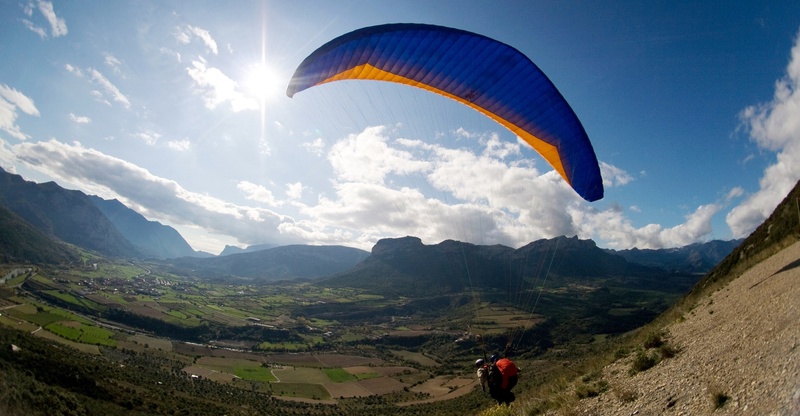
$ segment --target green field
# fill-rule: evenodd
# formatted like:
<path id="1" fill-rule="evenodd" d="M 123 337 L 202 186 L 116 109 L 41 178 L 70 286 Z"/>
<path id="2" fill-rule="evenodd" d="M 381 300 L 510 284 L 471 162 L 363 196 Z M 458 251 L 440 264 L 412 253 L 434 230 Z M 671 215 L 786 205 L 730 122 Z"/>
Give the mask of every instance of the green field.
<path id="1" fill-rule="evenodd" d="M 279 396 L 299 397 L 320 400 L 330 399 L 330 395 L 326 389 L 321 384 L 293 383 L 282 383 L 273 383 L 270 385 L 274 395 Z"/>
<path id="2" fill-rule="evenodd" d="M 323 371 L 331 381 L 338 383 L 357 380 L 357 377 L 354 375 L 341 368 L 332 368 L 330 369 L 323 369 Z"/>
<path id="3" fill-rule="evenodd" d="M 233 367 L 234 376 L 235 375 L 245 380 L 248 380 L 262 382 L 274 382 L 278 381 L 269 368 L 259 366 L 255 367 L 251 366 L 240 366 L 242 365 Z"/>
<path id="4" fill-rule="evenodd" d="M 116 347 L 116 340 L 112 339 L 113 333 L 104 329 L 92 326 L 88 326 L 75 322 L 71 322 L 78 325 L 65 325 L 58 322 L 54 322 L 45 326 L 46 329 L 64 338 L 69 340 L 86 344 L 101 345 L 112 347 Z"/>

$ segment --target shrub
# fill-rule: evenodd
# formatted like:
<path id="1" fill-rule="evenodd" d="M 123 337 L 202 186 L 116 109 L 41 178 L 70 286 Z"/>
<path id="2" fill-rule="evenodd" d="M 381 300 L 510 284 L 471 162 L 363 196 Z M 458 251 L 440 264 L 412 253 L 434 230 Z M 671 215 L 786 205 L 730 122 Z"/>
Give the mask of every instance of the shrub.
<path id="1" fill-rule="evenodd" d="M 715 392 L 712 396 L 712 402 L 716 410 L 722 407 L 723 407 L 730 398 L 729 396 L 721 392 Z"/>
<path id="2" fill-rule="evenodd" d="M 659 362 L 659 357 L 657 353 L 649 353 L 643 350 L 640 350 L 633 361 L 630 371 L 631 375 L 648 370 L 654 366 Z"/>
<path id="3" fill-rule="evenodd" d="M 664 341 L 661 333 L 649 333 L 645 339 L 643 345 L 646 349 L 657 348 L 663 345 L 665 341 Z"/>
<path id="4" fill-rule="evenodd" d="M 659 349 L 660 354 L 662 358 L 673 358 L 679 352 L 678 348 L 674 347 L 667 343 L 664 343 Z"/>
<path id="5" fill-rule="evenodd" d="M 575 387 L 575 393 L 579 399 L 583 399 L 591 397 L 595 397 L 608 390 L 608 383 L 604 380 L 599 380 L 592 383 L 582 383 Z"/>
<path id="6" fill-rule="evenodd" d="M 615 388 L 614 393 L 617 399 L 625 403 L 630 403 L 635 401 L 639 397 L 636 391 L 632 390 L 619 388 Z"/>
<path id="7" fill-rule="evenodd" d="M 497 405 L 490 408 L 480 413 L 481 416 L 512 416 L 516 414 L 513 409 L 513 405 L 511 406 L 501 405 Z"/>

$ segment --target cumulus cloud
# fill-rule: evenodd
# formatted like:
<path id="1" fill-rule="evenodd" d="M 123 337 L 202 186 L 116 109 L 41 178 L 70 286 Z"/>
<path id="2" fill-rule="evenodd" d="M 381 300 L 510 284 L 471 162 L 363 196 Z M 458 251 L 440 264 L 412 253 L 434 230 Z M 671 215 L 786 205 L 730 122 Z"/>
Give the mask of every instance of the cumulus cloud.
<path id="1" fill-rule="evenodd" d="M 720 204 L 704 205 L 687 214 L 684 223 L 670 227 L 652 224 L 637 228 L 618 206 L 600 210 L 582 200 L 553 169 L 541 172 L 528 161 L 515 159 L 517 148 L 499 143 L 494 135 L 487 136 L 461 131 L 455 133 L 479 144 L 479 148 L 454 148 L 417 140 L 390 138 L 388 129 L 373 127 L 332 144 L 328 157 L 336 175 L 334 196 L 321 196 L 316 205 L 303 206 L 303 213 L 312 220 L 295 222 L 291 225 L 312 234 L 312 222 L 336 235 L 356 235 L 360 241 L 372 241 L 385 236 L 414 235 L 433 243 L 452 238 L 480 244 L 501 244 L 519 246 L 538 239 L 564 235 L 598 239 L 615 248 L 658 248 L 682 246 L 707 239 L 713 233 L 711 219 L 722 209 Z M 614 186 L 623 186 L 633 179 L 630 174 L 609 164 L 603 164 L 605 177 Z"/>
<path id="2" fill-rule="evenodd" d="M 276 206 L 281 205 L 281 202 L 277 201 L 271 191 L 263 186 L 246 181 L 241 181 L 237 184 L 237 188 L 245 194 L 246 199 L 247 199 L 271 206 Z"/>
<path id="3" fill-rule="evenodd" d="M 143 168 L 92 149 L 83 147 L 80 143 L 66 144 L 53 140 L 45 142 L 31 143 L 26 142 L 13 146 L 12 151 L 17 159 L 61 182 L 80 184 L 84 192 L 107 198 L 116 198 L 149 218 L 169 223 L 205 228 L 209 233 L 234 236 L 243 244 L 253 244 L 268 241 L 283 245 L 301 241 L 296 235 L 284 233 L 283 228 L 291 229 L 293 219 L 266 209 L 232 204 L 211 196 L 189 191 L 173 181 L 155 176 Z"/>
<path id="4" fill-rule="evenodd" d="M 214 109 L 219 105 L 224 103 L 228 103 L 234 112 L 259 109 L 259 102 L 254 98 L 248 96 L 241 92 L 237 83 L 226 75 L 219 68 L 209 67 L 206 60 L 201 57 L 196 60 L 192 61 L 192 66 L 187 68 L 186 71 L 193 80 L 199 91 L 202 95 L 207 108 Z"/>
<path id="5" fill-rule="evenodd" d="M 785 76 L 776 82 L 774 97 L 770 102 L 747 107 L 740 114 L 741 120 L 750 137 L 762 150 L 776 153 L 776 161 L 766 168 L 759 182 L 759 190 L 752 194 L 727 214 L 726 220 L 735 237 L 745 237 L 764 221 L 800 179 L 800 35 L 799 33 L 791 50 L 791 56 Z"/>
<path id="6" fill-rule="evenodd" d="M 38 117 L 40 115 L 39 111 L 34 104 L 33 100 L 23 94 L 19 91 L 4 84 L 0 84 L 0 129 L 15 138 L 21 140 L 25 140 L 30 137 L 21 131 L 20 127 L 15 123 L 18 117 L 17 110 L 29 115 Z"/>
<path id="7" fill-rule="evenodd" d="M 537 239 L 566 234 L 573 235 L 580 231 L 567 207 L 582 201 L 554 170 L 542 174 L 527 163 L 503 160 L 519 153 L 517 145 L 500 143 L 495 135 L 471 135 L 480 146 L 477 150 L 466 148 L 450 148 L 417 140 L 391 139 L 384 127 L 372 127 L 336 142 L 327 154 L 335 173 L 335 196 L 321 197 L 316 205 L 304 207 L 303 213 L 324 223 L 340 234 L 346 230 L 365 240 L 374 240 L 384 236 L 415 235 L 428 242 L 437 242 L 452 238 L 477 243 L 517 246 Z M 293 225 L 308 227 L 307 223 Z"/>
<path id="8" fill-rule="evenodd" d="M 685 223 L 669 228 L 654 224 L 636 229 L 620 207 L 599 210 L 582 200 L 553 169 L 542 173 L 529 163 L 503 162 L 508 152 L 500 151 L 491 136 L 476 141 L 478 148 L 449 148 L 439 144 L 391 137 L 385 128 L 373 127 L 335 142 L 327 155 L 336 175 L 332 180 L 333 193 L 318 195 L 316 201 L 307 203 L 308 189 L 300 182 L 286 183 L 283 200 L 265 186 L 246 181 L 238 182 L 237 189 L 249 200 L 261 206 L 297 209 L 297 215 L 290 217 L 265 208 L 232 204 L 211 196 L 189 191 L 170 180 L 156 177 L 142 168 L 75 143 L 70 145 L 54 141 L 17 145 L 2 154 L 32 166 L 54 178 L 80 185 L 85 192 L 119 199 L 149 218 L 174 224 L 202 228 L 213 234 L 231 236 L 242 244 L 303 242 L 309 244 L 340 244 L 369 249 L 381 238 L 414 235 L 429 244 L 451 239 L 481 244 L 500 244 L 517 247 L 535 240 L 563 235 L 601 239 L 613 248 L 655 248 L 681 246 L 704 239 L 711 233 L 711 218 L 721 207 L 717 205 L 704 205 L 687 215 Z M 352 164 L 368 164 L 368 170 Z"/>
<path id="9" fill-rule="evenodd" d="M 372 183 L 382 183 L 387 175 L 393 173 L 407 174 L 424 170 L 428 168 L 429 164 L 423 161 L 416 161 L 409 152 L 391 147 L 388 142 L 384 127 L 371 127 L 358 134 L 353 134 L 333 145 L 328 154 L 328 158 L 339 180 Z"/>
<path id="10" fill-rule="evenodd" d="M 604 162 L 600 162 L 600 169 L 604 187 L 622 186 L 626 185 L 632 181 L 633 177 L 625 171 L 617 167 Z"/>
<path id="11" fill-rule="evenodd" d="M 304 189 L 304 185 L 300 182 L 296 182 L 287 184 L 286 185 L 286 195 L 291 199 L 296 200 L 301 198 Z"/>
<path id="12" fill-rule="evenodd" d="M 583 226 L 592 229 L 596 236 L 606 242 L 610 248 L 619 249 L 625 249 L 635 247 L 644 249 L 649 248 L 653 249 L 675 247 L 679 247 L 705 240 L 713 233 L 711 222 L 714 215 L 720 211 L 722 206 L 715 204 L 701 205 L 694 211 L 686 216 L 684 223 L 668 228 L 658 224 L 651 224 L 638 228 L 634 227 L 630 220 L 625 217 L 623 210 L 617 207 L 598 212 L 583 213 Z"/>

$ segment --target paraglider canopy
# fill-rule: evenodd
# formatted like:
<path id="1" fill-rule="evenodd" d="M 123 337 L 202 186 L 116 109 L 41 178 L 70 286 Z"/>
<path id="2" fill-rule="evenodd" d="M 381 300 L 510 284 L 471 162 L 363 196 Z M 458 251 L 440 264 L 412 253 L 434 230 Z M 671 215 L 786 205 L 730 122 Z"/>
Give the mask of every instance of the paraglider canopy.
<path id="1" fill-rule="evenodd" d="M 523 139 L 542 155 L 579 195 L 590 202 L 603 198 L 602 180 L 596 156 L 586 133 L 577 116 L 555 86 L 531 60 L 513 47 L 481 35 L 457 29 L 423 24 L 389 24 L 359 29 L 336 38 L 317 49 L 298 66 L 286 91 L 289 97 L 310 87 L 338 80 L 379 80 L 405 84 L 441 94 L 471 107 L 493 119 Z"/>

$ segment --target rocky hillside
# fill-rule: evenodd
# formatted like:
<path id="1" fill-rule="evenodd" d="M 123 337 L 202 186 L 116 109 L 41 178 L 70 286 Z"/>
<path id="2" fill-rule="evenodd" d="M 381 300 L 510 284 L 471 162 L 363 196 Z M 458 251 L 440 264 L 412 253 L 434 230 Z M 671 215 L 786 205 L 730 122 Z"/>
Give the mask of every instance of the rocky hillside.
<path id="1" fill-rule="evenodd" d="M 800 415 L 800 275 L 800 182 L 768 219 L 707 275 L 678 303 L 650 324 L 627 335 L 593 358 L 596 362 L 572 373 L 569 380 L 554 381 L 549 388 L 520 393 L 520 398 L 511 409 L 492 409 L 484 414 L 614 415 Z"/>
<path id="2" fill-rule="evenodd" d="M 652 368 L 630 375 L 639 355 L 633 354 L 606 367 L 602 373 L 602 377 L 609 389 L 598 396 L 580 401 L 572 410 L 576 414 L 599 415 L 645 415 L 668 414 L 700 415 L 707 414 L 732 415 L 800 415 L 800 283 L 800 243 L 796 243 L 753 267 L 721 290 L 714 292 L 676 322 L 664 328 L 664 342 L 674 350 L 674 357 L 663 359 Z"/>

